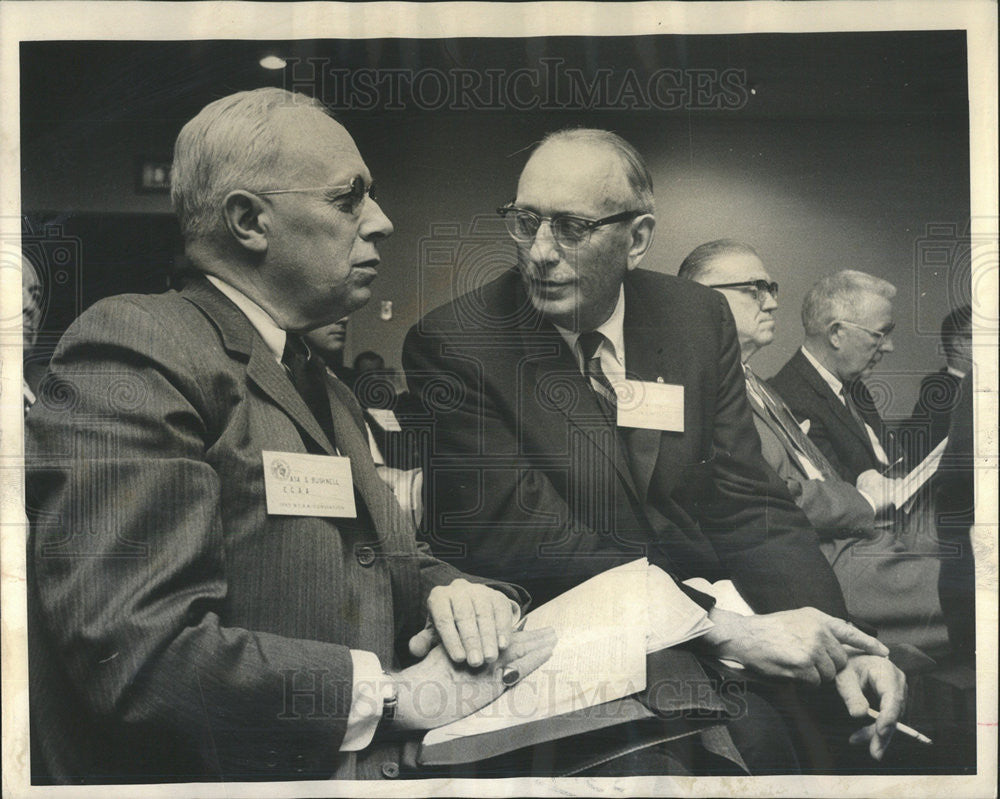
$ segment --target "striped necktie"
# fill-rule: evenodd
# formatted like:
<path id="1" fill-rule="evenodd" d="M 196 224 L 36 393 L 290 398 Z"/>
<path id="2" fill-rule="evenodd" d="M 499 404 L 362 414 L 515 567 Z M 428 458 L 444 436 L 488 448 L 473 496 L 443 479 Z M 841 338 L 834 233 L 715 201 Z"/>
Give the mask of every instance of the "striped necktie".
<path id="1" fill-rule="evenodd" d="M 836 473 L 826 457 L 801 429 L 794 416 L 781 397 L 773 393 L 768 386 L 762 382 L 747 365 L 745 371 L 748 388 L 753 395 L 775 420 L 791 441 L 794 447 L 812 463 L 826 479 L 837 477 Z"/>
<path id="2" fill-rule="evenodd" d="M 598 331 L 588 331 L 580 335 L 578 340 L 583 355 L 584 371 L 589 380 L 591 386 L 597 395 L 602 408 L 612 421 L 617 419 L 617 396 L 612 385 L 601 367 L 599 349 L 606 337 Z"/>

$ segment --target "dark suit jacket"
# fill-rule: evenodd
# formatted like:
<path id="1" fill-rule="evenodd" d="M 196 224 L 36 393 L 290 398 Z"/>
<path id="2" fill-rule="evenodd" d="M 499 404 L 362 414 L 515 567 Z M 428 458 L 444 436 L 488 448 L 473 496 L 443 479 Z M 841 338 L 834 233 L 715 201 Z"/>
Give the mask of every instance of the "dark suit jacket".
<path id="1" fill-rule="evenodd" d="M 857 422 L 843 403 L 799 349 L 773 378 L 768 381 L 786 402 L 800 422 L 808 419 L 810 423 L 809 436 L 829 460 L 843 480 L 854 485 L 859 474 L 870 469 L 884 468 L 875 455 L 868 434 Z M 852 383 L 852 397 L 860 415 L 875 433 L 892 463 L 895 459 L 896 447 L 893 435 L 886 427 L 876 409 L 874 400 L 861 380 Z"/>
<path id="2" fill-rule="evenodd" d="M 832 475 L 823 480 L 809 478 L 801 466 L 795 446 L 780 425 L 765 408 L 748 395 L 754 422 L 761 439 L 763 458 L 782 480 L 799 506 L 824 540 L 842 537 L 868 537 L 872 535 L 875 518 L 874 510 L 854 486 Z"/>
<path id="3" fill-rule="evenodd" d="M 847 613 L 835 577 L 818 548 L 816 535 L 779 480 L 765 466 L 749 411 L 734 324 L 724 297 L 702 286 L 643 270 L 630 271 L 625 282 L 625 364 L 634 379 L 684 386 L 684 430 L 681 434 L 610 426 L 560 333 L 534 313 L 515 269 L 495 281 L 427 315 L 407 336 L 403 358 L 412 392 L 428 406 L 425 485 L 428 493 L 426 513 L 436 553 L 466 567 L 489 564 L 494 574 L 518 579 L 540 601 L 615 563 L 645 555 L 679 577 L 732 578 L 744 596 L 759 613 L 810 605 L 842 617 Z"/>
<path id="4" fill-rule="evenodd" d="M 942 367 L 939 371 L 925 376 L 920 385 L 918 398 L 906 427 L 911 436 L 915 437 L 917 442 L 912 457 L 914 464 L 922 459 L 948 435 L 953 410 L 960 401 L 960 389 L 961 379 L 948 371 L 946 367 Z"/>
<path id="5" fill-rule="evenodd" d="M 373 651 L 387 668 L 398 662 L 397 651 L 424 622 L 427 591 L 462 574 L 427 554 L 381 481 L 359 489 L 359 467 L 368 454 L 359 409 L 340 381 L 327 380 L 338 448 L 352 460 L 358 516 L 356 520 L 267 514 L 261 450 L 333 455 L 330 443 L 272 353 L 241 312 L 208 282 L 198 279 L 179 294 L 115 297 L 92 306 L 65 334 L 28 423 L 28 499 L 34 523 L 29 548 L 31 716 L 36 774 L 44 767 L 55 781 L 119 781 L 383 776 L 382 763 L 399 761 L 399 745 L 376 744 L 359 754 L 339 754 L 351 700 L 353 648 Z"/>

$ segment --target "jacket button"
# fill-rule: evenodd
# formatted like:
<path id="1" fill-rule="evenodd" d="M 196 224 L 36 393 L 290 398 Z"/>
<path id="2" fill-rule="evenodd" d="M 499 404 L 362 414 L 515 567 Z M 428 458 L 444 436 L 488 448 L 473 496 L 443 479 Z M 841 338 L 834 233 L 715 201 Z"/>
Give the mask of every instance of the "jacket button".
<path id="1" fill-rule="evenodd" d="M 400 768 L 397 762 L 388 761 L 381 764 L 381 771 L 384 777 L 388 779 L 396 779 L 399 775 Z"/>
<path id="2" fill-rule="evenodd" d="M 361 546 L 356 551 L 356 557 L 360 565 L 364 567 L 369 567 L 373 565 L 376 559 L 376 554 L 373 548 L 369 546 Z"/>

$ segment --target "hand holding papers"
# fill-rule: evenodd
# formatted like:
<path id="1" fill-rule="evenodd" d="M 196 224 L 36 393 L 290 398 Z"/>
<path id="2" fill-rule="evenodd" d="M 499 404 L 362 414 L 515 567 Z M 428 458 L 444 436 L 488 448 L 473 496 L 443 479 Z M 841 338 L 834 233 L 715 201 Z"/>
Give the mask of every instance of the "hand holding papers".
<path id="1" fill-rule="evenodd" d="M 531 612 L 524 620 L 525 632 L 551 626 L 558 637 L 551 659 L 488 706 L 460 720 L 429 732 L 422 743 L 425 752 L 457 740 L 506 730 L 626 697 L 646 688 L 646 653 L 681 643 L 706 632 L 712 626 L 705 611 L 685 596 L 665 573 L 641 559 L 602 573 Z"/>
<path id="2" fill-rule="evenodd" d="M 946 437 L 934 448 L 928 456 L 907 475 L 899 481 L 893 500 L 896 507 L 908 510 L 906 504 L 937 470 L 949 439 Z"/>

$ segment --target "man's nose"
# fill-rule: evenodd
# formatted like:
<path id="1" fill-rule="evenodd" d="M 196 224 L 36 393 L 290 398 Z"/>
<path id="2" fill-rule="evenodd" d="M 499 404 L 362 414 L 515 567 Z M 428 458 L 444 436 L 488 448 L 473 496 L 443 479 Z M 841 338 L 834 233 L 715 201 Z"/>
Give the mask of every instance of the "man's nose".
<path id="1" fill-rule="evenodd" d="M 770 291 L 763 292 L 764 300 L 761 308 L 765 311 L 775 311 L 778 307 L 778 303 L 775 297 Z"/>
<path id="2" fill-rule="evenodd" d="M 376 200 L 367 197 L 364 205 L 362 221 L 359 227 L 359 236 L 366 241 L 378 241 L 389 237 L 394 231 L 393 225 Z"/>
<path id="3" fill-rule="evenodd" d="M 533 262 L 542 264 L 555 262 L 559 260 L 558 246 L 555 240 L 549 220 L 542 220 L 529 249 L 529 257 Z"/>

